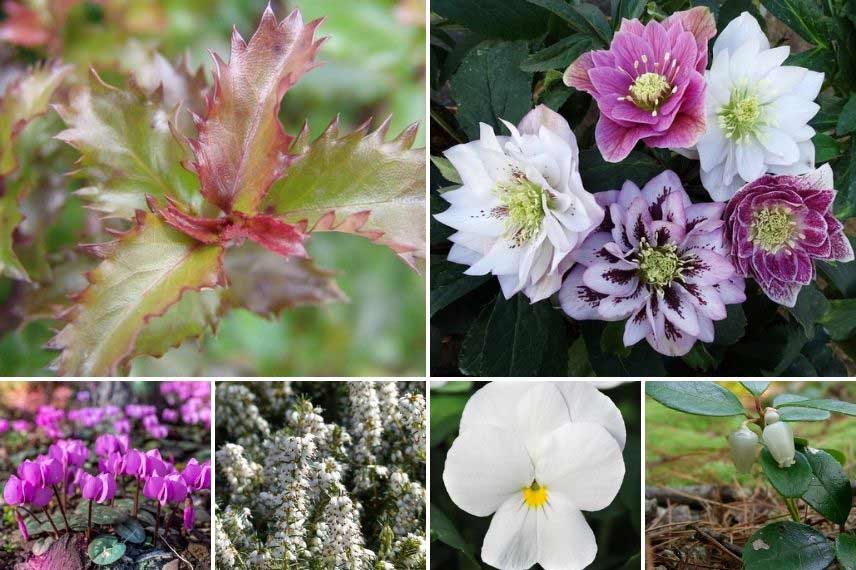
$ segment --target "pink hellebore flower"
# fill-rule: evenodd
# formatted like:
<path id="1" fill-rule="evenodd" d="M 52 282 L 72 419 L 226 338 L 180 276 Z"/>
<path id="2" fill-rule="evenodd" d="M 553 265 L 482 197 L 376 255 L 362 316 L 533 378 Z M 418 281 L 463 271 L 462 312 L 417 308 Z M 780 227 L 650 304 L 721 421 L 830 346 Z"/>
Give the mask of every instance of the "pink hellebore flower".
<path id="1" fill-rule="evenodd" d="M 567 85 L 591 94 L 597 103 L 600 113 L 595 133 L 597 147 L 608 162 L 623 161 L 640 139 L 649 147 L 662 148 L 692 146 L 705 131 L 705 98 L 706 84 L 703 76 L 707 62 L 707 43 L 716 33 L 714 17 L 706 7 L 697 7 L 687 11 L 677 12 L 661 23 L 653 20 L 644 25 L 637 19 L 623 21 L 608 50 L 593 51 L 582 55 L 565 71 L 564 80 Z"/>
<path id="2" fill-rule="evenodd" d="M 832 170 L 827 164 L 804 176 L 766 175 L 742 187 L 728 203 L 725 214 L 730 251 L 739 275 L 753 277 L 767 296 L 777 303 L 790 307 L 795 305 L 801 287 L 810 283 L 815 278 L 814 259 L 845 262 L 854 260 L 853 249 L 843 230 L 843 225 L 833 215 L 831 209 L 836 193 L 833 189 Z"/>
<path id="3" fill-rule="evenodd" d="M 563 284 L 559 297 L 563 310 L 575 319 L 615 321 L 626 319 L 623 341 L 625 346 L 632 346 L 644 338 L 656 351 L 669 356 L 681 356 L 689 352 L 696 341 L 712 342 L 714 338 L 714 321 L 726 319 L 726 304 L 742 303 L 745 299 L 743 278 L 735 277 L 735 271 L 724 243 L 722 214 L 725 204 L 717 203 L 692 204 L 677 175 L 669 170 L 648 181 L 642 190 L 628 180 L 621 189 L 595 194 L 598 201 L 608 209 L 609 215 L 574 254 L 576 264 Z"/>

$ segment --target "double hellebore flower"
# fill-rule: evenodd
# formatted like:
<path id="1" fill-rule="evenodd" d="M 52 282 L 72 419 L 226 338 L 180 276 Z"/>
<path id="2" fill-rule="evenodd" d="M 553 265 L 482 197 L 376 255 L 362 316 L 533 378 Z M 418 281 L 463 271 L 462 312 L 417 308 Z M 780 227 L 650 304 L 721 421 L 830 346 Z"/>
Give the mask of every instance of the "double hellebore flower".
<path id="1" fill-rule="evenodd" d="M 843 230 L 843 225 L 833 216 L 831 209 L 836 193 L 833 189 L 832 169 L 827 164 L 805 176 L 766 175 L 743 187 L 728 204 L 726 211 L 727 237 L 730 242 L 731 254 L 740 275 L 754 277 L 765 294 L 775 302 L 790 307 L 795 305 L 801 287 L 811 282 L 815 275 L 813 259 L 832 260 L 846 262 L 854 259 L 853 249 Z"/>
<path id="2" fill-rule="evenodd" d="M 458 172 L 463 183 L 460 188 L 443 193 L 442 197 L 452 205 L 435 218 L 458 231 L 449 238 L 453 243 L 448 260 L 470 266 L 464 273 L 468 275 L 496 274 L 506 299 L 521 291 L 533 302 L 546 298 L 559 289 L 562 275 L 567 269 L 567 256 L 603 218 L 603 210 L 583 188 L 579 172 L 578 147 L 573 133 L 564 118 L 542 105 L 529 112 L 517 128 L 506 122 L 512 137 L 496 136 L 491 127 L 481 124 L 481 139 L 452 147 L 444 153 Z"/>
<path id="3" fill-rule="evenodd" d="M 597 103 L 600 115 L 594 134 L 598 148 L 608 162 L 623 161 L 640 139 L 649 147 L 662 148 L 692 146 L 705 129 L 704 103 L 705 99 L 705 83 L 703 75 L 707 60 L 707 43 L 716 33 L 714 17 L 707 8 L 697 7 L 688 11 L 677 12 L 662 23 L 651 21 L 644 25 L 636 19 L 623 21 L 608 50 L 593 51 L 580 56 L 565 72 L 564 81 L 568 85 L 591 94 Z"/>
<path id="4" fill-rule="evenodd" d="M 773 408 L 767 408 L 764 418 L 765 425 L 762 436 L 763 440 L 766 445 L 768 450 L 780 468 L 787 468 L 795 463 L 795 448 L 793 432 L 787 422 L 781 421 L 778 412 Z"/>
<path id="5" fill-rule="evenodd" d="M 772 48 L 756 20 L 746 11 L 728 24 L 714 43 L 712 64 L 707 76 L 707 130 L 697 143 L 701 181 L 714 200 L 727 201 L 742 186 L 768 172 L 776 174 L 803 174 L 814 168 L 814 147 L 811 140 L 815 132 L 807 123 L 820 109 L 814 101 L 820 90 L 825 75 L 801 67 L 781 65 L 788 57 L 790 48 L 786 45 Z"/>
<path id="6" fill-rule="evenodd" d="M 609 215 L 574 255 L 577 264 L 565 280 L 560 293 L 560 302 L 565 312 L 575 319 L 618 321 L 629 317 L 624 330 L 624 346 L 631 346 L 644 338 L 658 352 L 672 357 L 687 354 L 697 339 L 711 343 L 714 339 L 713 321 L 726 318 L 726 305 L 745 301 L 743 278 L 734 278 L 735 272 L 724 245 L 722 213 L 725 204 L 709 203 L 691 204 L 678 176 L 670 171 L 665 171 L 647 183 L 642 190 L 628 180 L 619 191 L 607 191 L 596 195 L 598 202 L 609 208 Z"/>
<path id="7" fill-rule="evenodd" d="M 758 436 L 751 430 L 747 427 L 748 421 L 744 421 L 739 429 L 730 435 L 728 439 L 730 446 L 732 459 L 739 473 L 748 473 L 757 459 L 760 449 Z"/>
<path id="8" fill-rule="evenodd" d="M 616 496 L 624 475 L 622 449 L 626 435 L 621 414 L 610 399 L 586 383 L 514 382 L 492 382 L 470 397 L 462 416 L 460 431 L 447 456 L 443 476 L 446 489 L 457 506 L 475 516 L 493 516 L 482 547 L 482 558 L 485 563 L 503 570 L 525 570 L 538 563 L 546 570 L 580 570 L 593 561 L 597 552 L 595 538 L 581 511 L 596 511 L 607 507 Z"/>

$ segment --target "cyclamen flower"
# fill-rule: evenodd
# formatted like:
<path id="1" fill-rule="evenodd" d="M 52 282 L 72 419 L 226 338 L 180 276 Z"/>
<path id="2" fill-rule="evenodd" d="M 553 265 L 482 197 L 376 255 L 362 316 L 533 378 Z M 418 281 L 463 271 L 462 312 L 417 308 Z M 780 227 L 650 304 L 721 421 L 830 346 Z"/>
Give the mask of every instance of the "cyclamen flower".
<path id="1" fill-rule="evenodd" d="M 496 136 L 491 128 L 483 123 L 479 140 L 453 147 L 444 153 L 459 173 L 464 186 L 441 194 L 452 206 L 435 218 L 458 231 L 449 238 L 453 244 L 448 259 L 453 262 L 471 266 L 463 273 L 470 275 L 496 274 L 506 299 L 521 291 L 533 302 L 549 297 L 560 288 L 562 274 L 569 268 L 567 256 L 603 218 L 603 211 L 583 188 L 579 172 L 578 148 L 574 135 L 565 119 L 541 104 L 526 115 L 517 128 L 504 121 L 512 137 Z"/>
<path id="2" fill-rule="evenodd" d="M 714 17 L 707 8 L 697 7 L 687 11 L 677 12 L 661 23 L 653 20 L 644 25 L 637 19 L 623 21 L 608 50 L 593 51 L 582 55 L 565 71 L 564 80 L 567 85 L 591 94 L 597 103 L 600 115 L 595 132 L 597 147 L 608 162 L 623 161 L 640 139 L 649 147 L 661 148 L 692 146 L 705 129 L 704 105 L 705 97 L 704 71 L 707 61 L 707 43 L 716 33 Z"/>
<path id="3" fill-rule="evenodd" d="M 443 480 L 450 497 L 463 510 L 476 516 L 493 516 L 482 547 L 482 558 L 485 563 L 504 570 L 525 570 L 538 563 L 546 570 L 582 569 L 593 561 L 597 552 L 595 537 L 581 511 L 596 511 L 607 507 L 616 496 L 625 472 L 622 450 L 626 435 L 620 412 L 611 400 L 586 383 L 514 382 L 494 382 L 477 391 L 469 400 L 462 415 L 459 434 L 447 455 Z"/>
<path id="4" fill-rule="evenodd" d="M 816 132 L 807 123 L 820 109 L 813 101 L 818 96 L 825 74 L 794 66 L 782 66 L 791 51 L 788 45 L 772 48 L 756 20 L 746 11 L 728 24 L 714 43 L 712 65 L 706 77 L 708 86 L 706 107 L 707 130 L 696 146 L 701 169 L 700 176 L 703 184 L 715 201 L 727 201 L 742 186 L 769 172 L 775 174 L 803 174 L 814 168 L 815 149 L 811 139 Z"/>
<path id="5" fill-rule="evenodd" d="M 116 489 L 116 485 L 115 478 L 112 474 L 102 473 L 97 476 L 84 473 L 81 479 L 80 485 L 82 497 L 87 500 L 94 501 L 101 504 L 108 502 L 115 497 Z"/>
<path id="6" fill-rule="evenodd" d="M 189 490 L 194 492 L 203 489 L 210 489 L 210 483 L 211 471 L 210 460 L 200 464 L 195 458 L 190 459 L 182 473 L 182 476 Z"/>
<path id="7" fill-rule="evenodd" d="M 95 454 L 100 457 L 106 457 L 113 453 L 126 453 L 129 447 L 129 439 L 127 435 L 116 436 L 112 434 L 102 434 L 97 437 L 95 443 Z"/>
<path id="8" fill-rule="evenodd" d="M 182 477 L 178 474 L 163 476 L 153 476 L 148 479 L 143 489 L 144 496 L 150 499 L 156 500 L 163 506 L 169 502 L 176 503 L 183 502 L 187 494 L 187 487 Z"/>
<path id="9" fill-rule="evenodd" d="M 767 296 L 775 302 L 792 308 L 795 304 L 801 287 L 810 283 L 815 277 L 813 259 L 831 260 L 843 262 L 853 261 L 854 254 L 851 244 L 843 232 L 843 225 L 833 216 L 831 209 L 836 193 L 833 189 L 832 170 L 826 163 L 819 169 L 805 176 L 765 176 L 743 187 L 728 204 L 725 213 L 730 251 L 739 274 L 753 277 Z"/>
<path id="10" fill-rule="evenodd" d="M 29 504 L 37 508 L 42 508 L 50 502 L 52 495 L 51 490 L 40 485 L 13 475 L 8 479 L 4 489 L 4 500 L 8 505 L 17 506 Z"/>
<path id="11" fill-rule="evenodd" d="M 185 502 L 183 512 L 183 525 L 185 529 L 189 531 L 194 529 L 196 517 L 195 513 L 195 509 L 191 498 L 189 496 L 185 498 Z"/>
<path id="12" fill-rule="evenodd" d="M 658 352 L 672 357 L 687 354 L 697 339 L 711 343 L 714 339 L 713 321 L 726 318 L 726 304 L 742 303 L 745 299 L 743 279 L 736 276 L 724 243 L 722 214 L 726 205 L 715 203 L 692 204 L 677 175 L 669 170 L 648 181 L 642 190 L 628 180 L 619 191 L 610 191 L 597 194 L 598 202 L 609 208 L 609 216 L 573 256 L 578 263 L 565 280 L 560 295 L 561 307 L 574 319 L 617 321 L 627 318 L 623 340 L 625 346 L 632 346 L 644 338 Z"/>
<path id="13" fill-rule="evenodd" d="M 83 465 L 89 456 L 89 451 L 84 442 L 76 439 L 65 439 L 57 441 L 49 447 L 49 455 L 54 458 L 60 461 L 64 468 L 71 466 L 79 467 Z"/>

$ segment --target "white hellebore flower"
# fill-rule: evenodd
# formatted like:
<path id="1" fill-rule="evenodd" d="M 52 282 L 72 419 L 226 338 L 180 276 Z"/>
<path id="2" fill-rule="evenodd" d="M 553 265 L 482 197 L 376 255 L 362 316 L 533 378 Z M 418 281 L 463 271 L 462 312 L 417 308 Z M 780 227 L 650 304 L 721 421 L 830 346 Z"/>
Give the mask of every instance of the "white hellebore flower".
<path id="1" fill-rule="evenodd" d="M 775 460 L 780 468 L 785 468 L 795 464 L 795 451 L 794 436 L 790 426 L 785 422 L 780 420 L 778 412 L 773 408 L 768 408 L 764 415 L 765 425 L 762 436 L 768 450 Z"/>
<path id="2" fill-rule="evenodd" d="M 814 101 L 820 91 L 824 75 L 801 67 L 781 65 L 789 55 L 789 46 L 771 47 L 755 18 L 745 12 L 729 23 L 714 43 L 711 68 L 707 73 L 706 118 L 707 130 L 696 145 L 701 169 L 701 181 L 715 201 L 727 201 L 745 184 L 766 174 L 803 174 L 813 170 L 815 154 L 812 138 L 816 131 L 806 123 L 820 110 Z"/>
<path id="3" fill-rule="evenodd" d="M 730 435 L 728 439 L 731 449 L 731 453 L 732 459 L 739 473 L 748 473 L 757 459 L 760 449 L 758 436 L 746 426 L 749 421 L 744 421 L 739 429 Z"/>
<path id="4" fill-rule="evenodd" d="M 560 288 L 562 277 L 572 264 L 568 255 L 603 219 L 604 211 L 583 187 L 579 172 L 578 148 L 573 132 L 565 119 L 545 106 L 539 105 L 525 116 L 517 128 L 504 121 L 512 137 L 496 136 L 490 126 L 481 123 L 480 139 L 452 147 L 444 153 L 460 175 L 463 185 L 441 195 L 452 206 L 434 218 L 458 231 L 449 238 L 453 243 L 448 259 L 453 262 L 468 265 L 467 275 L 497 275 L 506 299 L 521 291 L 533 302 L 549 297 Z"/>
<path id="5" fill-rule="evenodd" d="M 590 564 L 598 553 L 595 538 L 581 511 L 598 511 L 608 506 L 618 493 L 625 471 L 622 452 L 626 437 L 622 416 L 612 401 L 589 384 L 582 382 L 502 382 L 489 383 L 470 398 L 462 415 L 459 434 L 447 455 L 443 477 L 446 489 L 457 506 L 475 516 L 493 516 L 482 547 L 482 558 L 485 563 L 502 570 L 526 570 L 538 563 L 546 570 L 579 570 Z"/>

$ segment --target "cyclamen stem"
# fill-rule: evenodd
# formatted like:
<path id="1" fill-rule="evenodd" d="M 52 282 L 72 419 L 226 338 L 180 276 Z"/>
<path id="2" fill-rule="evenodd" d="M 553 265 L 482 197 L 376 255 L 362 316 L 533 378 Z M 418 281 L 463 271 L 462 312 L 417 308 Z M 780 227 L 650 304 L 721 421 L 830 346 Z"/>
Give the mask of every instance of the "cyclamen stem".
<path id="1" fill-rule="evenodd" d="M 138 474 L 136 478 L 137 485 L 136 486 L 136 491 L 134 501 L 133 512 L 133 516 L 136 517 L 138 513 L 138 506 L 140 489 L 141 483 L 141 479 Z"/>
<path id="2" fill-rule="evenodd" d="M 55 483 L 52 487 L 57 500 L 64 523 L 67 535 L 70 531 L 70 527 L 67 519 L 65 506 L 64 502 L 61 498 L 58 489 Z"/>
<path id="3" fill-rule="evenodd" d="M 26 508 L 27 507 L 20 506 L 19 508 L 25 511 L 26 512 L 35 519 L 37 523 L 42 524 L 42 521 L 37 517 L 35 513 Z"/>
<path id="4" fill-rule="evenodd" d="M 51 517 L 46 507 L 43 512 L 46 516 L 50 524 L 53 529 L 55 538 L 58 539 L 59 537 L 59 531 Z"/>
<path id="5" fill-rule="evenodd" d="M 154 533 L 153 542 L 153 546 L 157 545 L 158 537 L 159 525 L 161 513 L 161 505 L 160 501 L 157 501 L 157 510 L 155 526 Z"/>
<path id="6" fill-rule="evenodd" d="M 88 524 L 87 526 L 86 539 L 88 543 L 91 537 L 92 515 L 92 500 L 90 500 L 88 507 Z"/>

